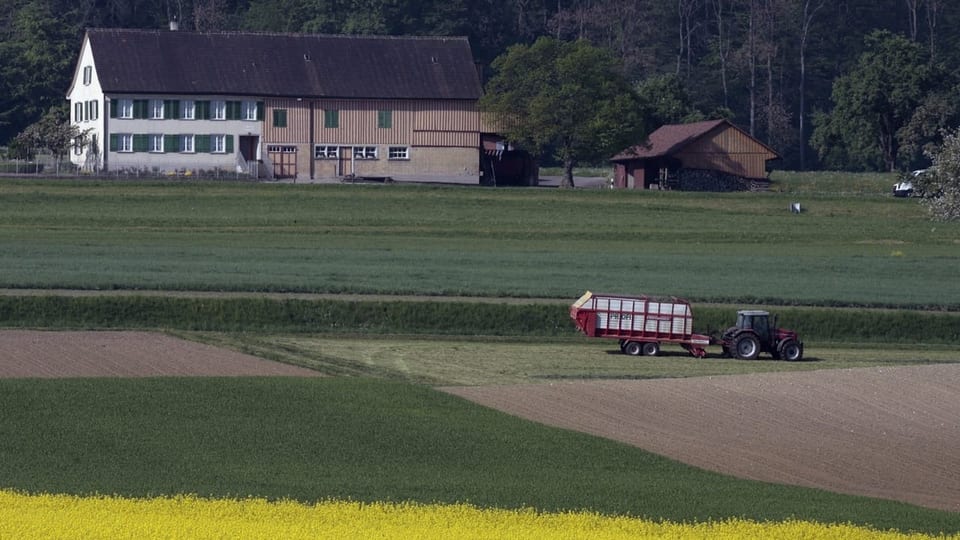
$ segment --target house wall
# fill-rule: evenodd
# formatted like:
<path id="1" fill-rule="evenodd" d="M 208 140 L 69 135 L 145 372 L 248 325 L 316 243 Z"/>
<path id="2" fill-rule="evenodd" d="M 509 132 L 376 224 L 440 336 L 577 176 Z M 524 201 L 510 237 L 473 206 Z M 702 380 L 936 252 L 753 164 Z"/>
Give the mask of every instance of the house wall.
<path id="1" fill-rule="evenodd" d="M 66 97 L 69 101 L 71 122 L 79 128 L 81 132 L 87 131 L 90 143 L 84 146 L 74 145 L 69 154 L 71 162 L 78 167 L 91 171 L 100 170 L 103 165 L 102 143 L 107 113 L 106 104 L 88 40 L 84 38 L 73 81 Z"/>
<path id="2" fill-rule="evenodd" d="M 747 134 L 728 126 L 691 144 L 676 154 L 685 168 L 718 170 L 747 178 L 756 179 L 767 178 L 766 161 L 777 156 L 750 138 Z"/>

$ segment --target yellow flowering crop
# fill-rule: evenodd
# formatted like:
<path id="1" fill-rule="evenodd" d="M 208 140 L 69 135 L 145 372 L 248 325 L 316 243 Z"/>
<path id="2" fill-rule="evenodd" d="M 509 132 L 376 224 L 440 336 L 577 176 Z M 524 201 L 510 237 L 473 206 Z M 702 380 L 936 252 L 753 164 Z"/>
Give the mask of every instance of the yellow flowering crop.
<path id="1" fill-rule="evenodd" d="M 269 502 L 263 499 L 217 500 L 186 496 L 137 499 L 59 495 L 26 495 L 0 489 L 0 538 L 5 539 L 189 539 L 325 539 L 532 539 L 618 539 L 655 538 L 702 539 L 780 538 L 785 539 L 927 539 L 929 535 L 879 531 L 850 525 L 826 525 L 801 521 L 762 523 L 735 519 L 718 522 L 687 524 L 648 521 L 634 518 L 605 516 L 587 512 L 543 513 L 530 509 L 517 510 L 485 509 L 463 504 L 437 505 L 328 501 L 311 505 L 290 501 Z M 958 535 L 940 538 L 960 539 Z"/>

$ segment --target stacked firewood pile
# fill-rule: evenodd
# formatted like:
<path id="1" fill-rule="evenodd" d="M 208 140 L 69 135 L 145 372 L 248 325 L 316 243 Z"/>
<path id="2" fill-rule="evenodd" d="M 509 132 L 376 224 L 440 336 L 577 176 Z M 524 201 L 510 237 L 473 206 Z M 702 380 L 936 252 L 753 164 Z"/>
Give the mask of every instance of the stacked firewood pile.
<path id="1" fill-rule="evenodd" d="M 762 186 L 754 186 L 751 180 L 738 176 L 714 170 L 696 169 L 681 169 L 667 181 L 667 188 L 685 191 L 728 192 L 756 190 Z"/>

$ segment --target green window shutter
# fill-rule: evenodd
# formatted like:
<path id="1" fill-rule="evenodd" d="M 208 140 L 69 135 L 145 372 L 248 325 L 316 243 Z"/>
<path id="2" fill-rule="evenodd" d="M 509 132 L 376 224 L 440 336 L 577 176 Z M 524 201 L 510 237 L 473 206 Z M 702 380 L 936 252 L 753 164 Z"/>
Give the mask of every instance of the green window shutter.
<path id="1" fill-rule="evenodd" d="M 211 140 L 211 135 L 196 135 L 194 138 L 194 148 L 195 152 L 200 153 L 210 153 L 212 145 Z"/>
<path id="2" fill-rule="evenodd" d="M 234 153 L 234 146 L 233 135 L 225 135 L 225 149 L 226 153 Z"/>
<path id="3" fill-rule="evenodd" d="M 242 103 L 238 101 L 226 101 L 226 120 L 238 120 L 242 118 Z"/>
<path id="4" fill-rule="evenodd" d="M 144 119 L 148 118 L 148 100 L 133 100 L 133 117 L 136 119 Z"/>
<path id="5" fill-rule="evenodd" d="M 109 149 L 112 153 L 118 151 L 119 143 L 119 136 L 116 134 L 110 134 Z"/>
<path id="6" fill-rule="evenodd" d="M 164 119 L 175 119 L 179 118 L 179 100 L 164 100 Z"/>
<path id="7" fill-rule="evenodd" d="M 179 139 L 178 135 L 164 135 L 164 152 L 179 152 Z"/>
<path id="8" fill-rule="evenodd" d="M 273 127 L 283 128 L 287 127 L 287 109 L 273 109 Z"/>
<path id="9" fill-rule="evenodd" d="M 264 119 L 264 112 L 265 108 L 264 103 L 265 102 L 259 101 L 256 103 L 257 111 L 257 117 L 256 117 L 258 121 L 263 121 Z"/>
<path id="10" fill-rule="evenodd" d="M 110 118 L 118 118 L 119 101 L 115 99 L 110 101 L 110 109 L 109 114 Z"/>
<path id="11" fill-rule="evenodd" d="M 148 151 L 148 135 L 144 134 L 134 134 L 132 141 L 132 150 L 135 152 L 144 152 Z"/>
<path id="12" fill-rule="evenodd" d="M 195 119 L 208 120 L 210 119 L 210 101 L 195 101 Z"/>
<path id="13" fill-rule="evenodd" d="M 339 117 L 338 110 L 324 110 L 324 128 L 339 128 Z"/>
<path id="14" fill-rule="evenodd" d="M 378 110 L 377 128 L 388 129 L 392 128 L 392 110 Z"/>

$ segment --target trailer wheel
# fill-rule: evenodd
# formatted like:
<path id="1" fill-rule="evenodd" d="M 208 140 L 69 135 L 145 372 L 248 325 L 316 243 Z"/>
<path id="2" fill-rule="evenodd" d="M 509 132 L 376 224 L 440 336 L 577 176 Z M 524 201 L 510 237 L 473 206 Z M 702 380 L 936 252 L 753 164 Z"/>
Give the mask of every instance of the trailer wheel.
<path id="1" fill-rule="evenodd" d="M 802 350 L 799 345 L 795 340 L 789 339 L 780 344 L 779 351 L 779 357 L 784 360 L 791 361 L 799 361 L 802 357 Z"/>
<path id="2" fill-rule="evenodd" d="M 623 346 L 623 352 L 628 355 L 633 356 L 639 356 L 642 351 L 642 346 L 639 342 L 631 341 L 627 341 Z"/>
<path id="3" fill-rule="evenodd" d="M 745 333 L 736 338 L 734 345 L 734 349 L 737 357 L 746 360 L 752 360 L 758 357 L 760 350 L 760 345 L 758 339 L 751 334 Z"/>
<path id="4" fill-rule="evenodd" d="M 660 353 L 660 348 L 659 343 L 655 342 L 647 342 L 642 344 L 642 354 L 645 356 L 656 356 Z"/>

